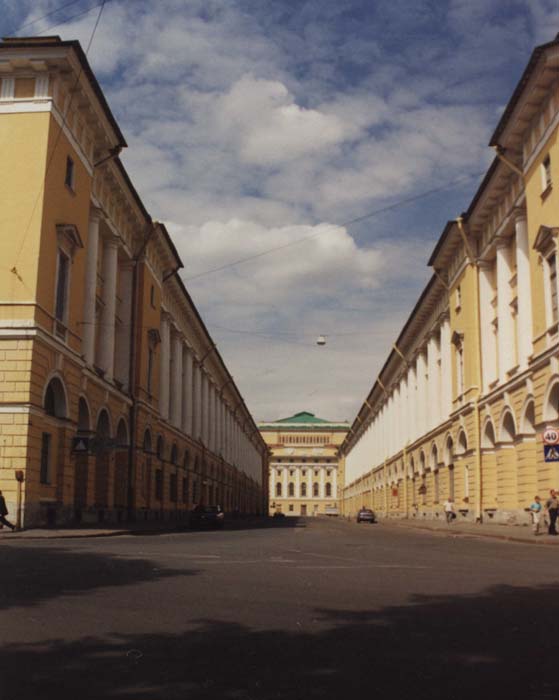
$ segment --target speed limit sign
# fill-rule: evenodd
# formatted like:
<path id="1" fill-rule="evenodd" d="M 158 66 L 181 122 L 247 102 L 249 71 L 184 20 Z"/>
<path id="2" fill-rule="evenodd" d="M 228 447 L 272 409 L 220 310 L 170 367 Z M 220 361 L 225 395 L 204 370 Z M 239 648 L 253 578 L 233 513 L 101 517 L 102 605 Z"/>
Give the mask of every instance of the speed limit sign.
<path id="1" fill-rule="evenodd" d="M 543 438 L 544 444 L 549 445 L 555 445 L 559 444 L 559 429 L 554 428 L 547 425 L 543 434 Z"/>

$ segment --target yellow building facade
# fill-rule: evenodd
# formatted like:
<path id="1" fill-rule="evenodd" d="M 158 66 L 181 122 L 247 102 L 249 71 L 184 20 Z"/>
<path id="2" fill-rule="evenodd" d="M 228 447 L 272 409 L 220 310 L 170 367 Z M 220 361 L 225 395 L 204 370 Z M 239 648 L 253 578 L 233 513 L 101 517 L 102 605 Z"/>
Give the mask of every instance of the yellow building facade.
<path id="1" fill-rule="evenodd" d="M 559 487 L 559 462 L 546 460 L 542 435 L 547 427 L 559 427 L 559 294 L 557 266 L 559 224 L 559 40 L 535 48 L 529 63 L 490 141 L 497 154 L 467 211 L 446 226 L 428 262 L 434 272 L 405 325 L 341 447 L 346 460 L 346 484 L 343 494 L 343 513 L 353 516 L 362 504 L 372 507 L 381 517 L 443 518 L 442 504 L 449 496 L 454 499 L 459 520 L 528 523 L 527 508 L 536 494 L 546 498 L 550 489 Z"/>
<path id="2" fill-rule="evenodd" d="M 0 261 L 0 485 L 11 516 L 23 526 L 142 519 L 181 519 L 195 503 L 216 503 L 233 512 L 267 513 L 267 448 L 233 380 L 177 272 L 183 266 L 166 228 L 151 219 L 117 155 L 127 145 L 78 42 L 45 37 L 38 39 L 8 39 L 0 43 Z"/>
<path id="3" fill-rule="evenodd" d="M 307 516 L 328 515 L 335 516 L 340 513 L 340 499 L 344 483 L 344 461 L 339 454 L 339 448 L 347 434 L 349 427 L 348 423 L 325 421 L 308 412 L 301 412 L 290 417 L 271 422 L 258 424 L 261 434 L 270 450 L 269 485 L 269 511 L 271 515 L 280 512 L 287 516 Z"/>

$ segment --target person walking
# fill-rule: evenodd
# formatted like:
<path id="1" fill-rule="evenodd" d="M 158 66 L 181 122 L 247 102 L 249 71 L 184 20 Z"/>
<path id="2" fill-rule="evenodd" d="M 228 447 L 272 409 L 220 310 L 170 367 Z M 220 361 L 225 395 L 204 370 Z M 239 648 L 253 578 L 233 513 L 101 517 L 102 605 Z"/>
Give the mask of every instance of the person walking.
<path id="1" fill-rule="evenodd" d="M 549 523 L 548 534 L 555 536 L 558 534 L 556 528 L 556 523 L 558 515 L 559 503 L 557 493 L 554 489 L 550 489 L 550 496 L 546 502 L 546 510 L 548 514 L 549 519 Z"/>
<path id="2" fill-rule="evenodd" d="M 534 502 L 531 504 L 529 508 L 532 519 L 533 529 L 534 535 L 538 536 L 539 532 L 540 522 L 541 518 L 542 506 L 540 499 L 540 497 L 536 495 L 534 498 Z"/>
<path id="3" fill-rule="evenodd" d="M 3 496 L 0 490 L 0 524 L 5 525 L 15 532 L 16 527 L 11 523 L 5 517 L 8 513 L 8 511 L 5 500 Z"/>
<path id="4" fill-rule="evenodd" d="M 444 504 L 444 510 L 447 524 L 450 524 L 456 516 L 454 510 L 453 498 L 449 497 Z"/>

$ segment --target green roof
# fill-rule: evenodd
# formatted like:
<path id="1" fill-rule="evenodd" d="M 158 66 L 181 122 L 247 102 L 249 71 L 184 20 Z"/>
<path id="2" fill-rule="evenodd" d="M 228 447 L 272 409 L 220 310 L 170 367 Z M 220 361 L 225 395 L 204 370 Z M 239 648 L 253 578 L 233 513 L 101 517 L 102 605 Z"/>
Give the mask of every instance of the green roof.
<path id="1" fill-rule="evenodd" d="M 316 417 L 315 415 L 307 411 L 302 411 L 292 416 L 268 422 L 261 422 L 258 426 L 269 428 L 290 428 L 295 429 L 300 426 L 308 429 L 314 426 L 328 428 L 341 428 L 346 430 L 350 427 L 348 423 L 341 421 L 330 421 Z"/>
<path id="2" fill-rule="evenodd" d="M 275 421 L 277 423 L 302 423 L 306 424 L 313 423 L 322 424 L 329 423 L 329 421 L 319 418 L 318 418 L 313 414 L 309 412 L 304 411 L 298 413 L 293 416 Z"/>

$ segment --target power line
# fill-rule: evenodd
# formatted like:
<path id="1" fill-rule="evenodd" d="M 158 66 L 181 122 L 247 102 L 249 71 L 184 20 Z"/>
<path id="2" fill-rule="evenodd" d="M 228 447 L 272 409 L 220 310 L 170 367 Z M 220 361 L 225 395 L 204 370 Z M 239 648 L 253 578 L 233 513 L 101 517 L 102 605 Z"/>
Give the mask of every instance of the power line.
<path id="1" fill-rule="evenodd" d="M 469 174 L 439 187 L 431 189 L 413 196 L 394 202 L 391 204 L 369 212 L 361 216 L 341 223 L 328 225 L 328 226 L 346 227 L 392 210 L 396 209 L 442 191 L 445 191 L 476 177 L 483 175 L 487 171 L 483 171 Z M 190 282 L 211 274 L 257 259 L 288 248 L 297 245 L 304 243 L 321 235 L 328 229 L 324 228 L 312 234 L 279 246 L 274 247 L 253 255 L 242 258 L 182 279 L 186 282 Z"/>
<path id="2" fill-rule="evenodd" d="M 41 35 L 52 30 L 53 29 L 68 23 L 75 19 L 83 16 L 87 14 L 98 7 L 104 8 L 104 6 L 114 0 L 103 0 L 85 10 L 75 14 L 65 19 L 38 32 L 37 31 L 37 35 Z"/>
<path id="3" fill-rule="evenodd" d="M 12 271 L 17 271 L 17 265 L 26 240 L 29 233 L 34 214 L 42 193 L 44 189 L 47 177 L 53 162 L 55 153 L 65 126 L 66 126 L 67 116 L 70 112 L 71 105 L 76 93 L 75 89 L 80 81 L 83 71 L 83 66 L 81 66 L 78 74 L 70 92 L 70 99 L 64 114 L 62 116 L 62 122 L 59 128 L 58 133 L 45 170 L 45 175 L 31 211 L 27 226 L 25 230 L 17 253 Z M 103 0 L 100 4 L 100 9 L 85 52 L 85 56 L 87 57 L 93 42 L 105 5 L 110 0 Z"/>
<path id="4" fill-rule="evenodd" d="M 20 26 L 9 31 L 9 35 L 14 35 L 19 33 L 24 29 L 53 15 L 61 11 L 82 1 L 83 0 L 71 0 L 71 1 L 54 9 L 47 13 Z"/>

